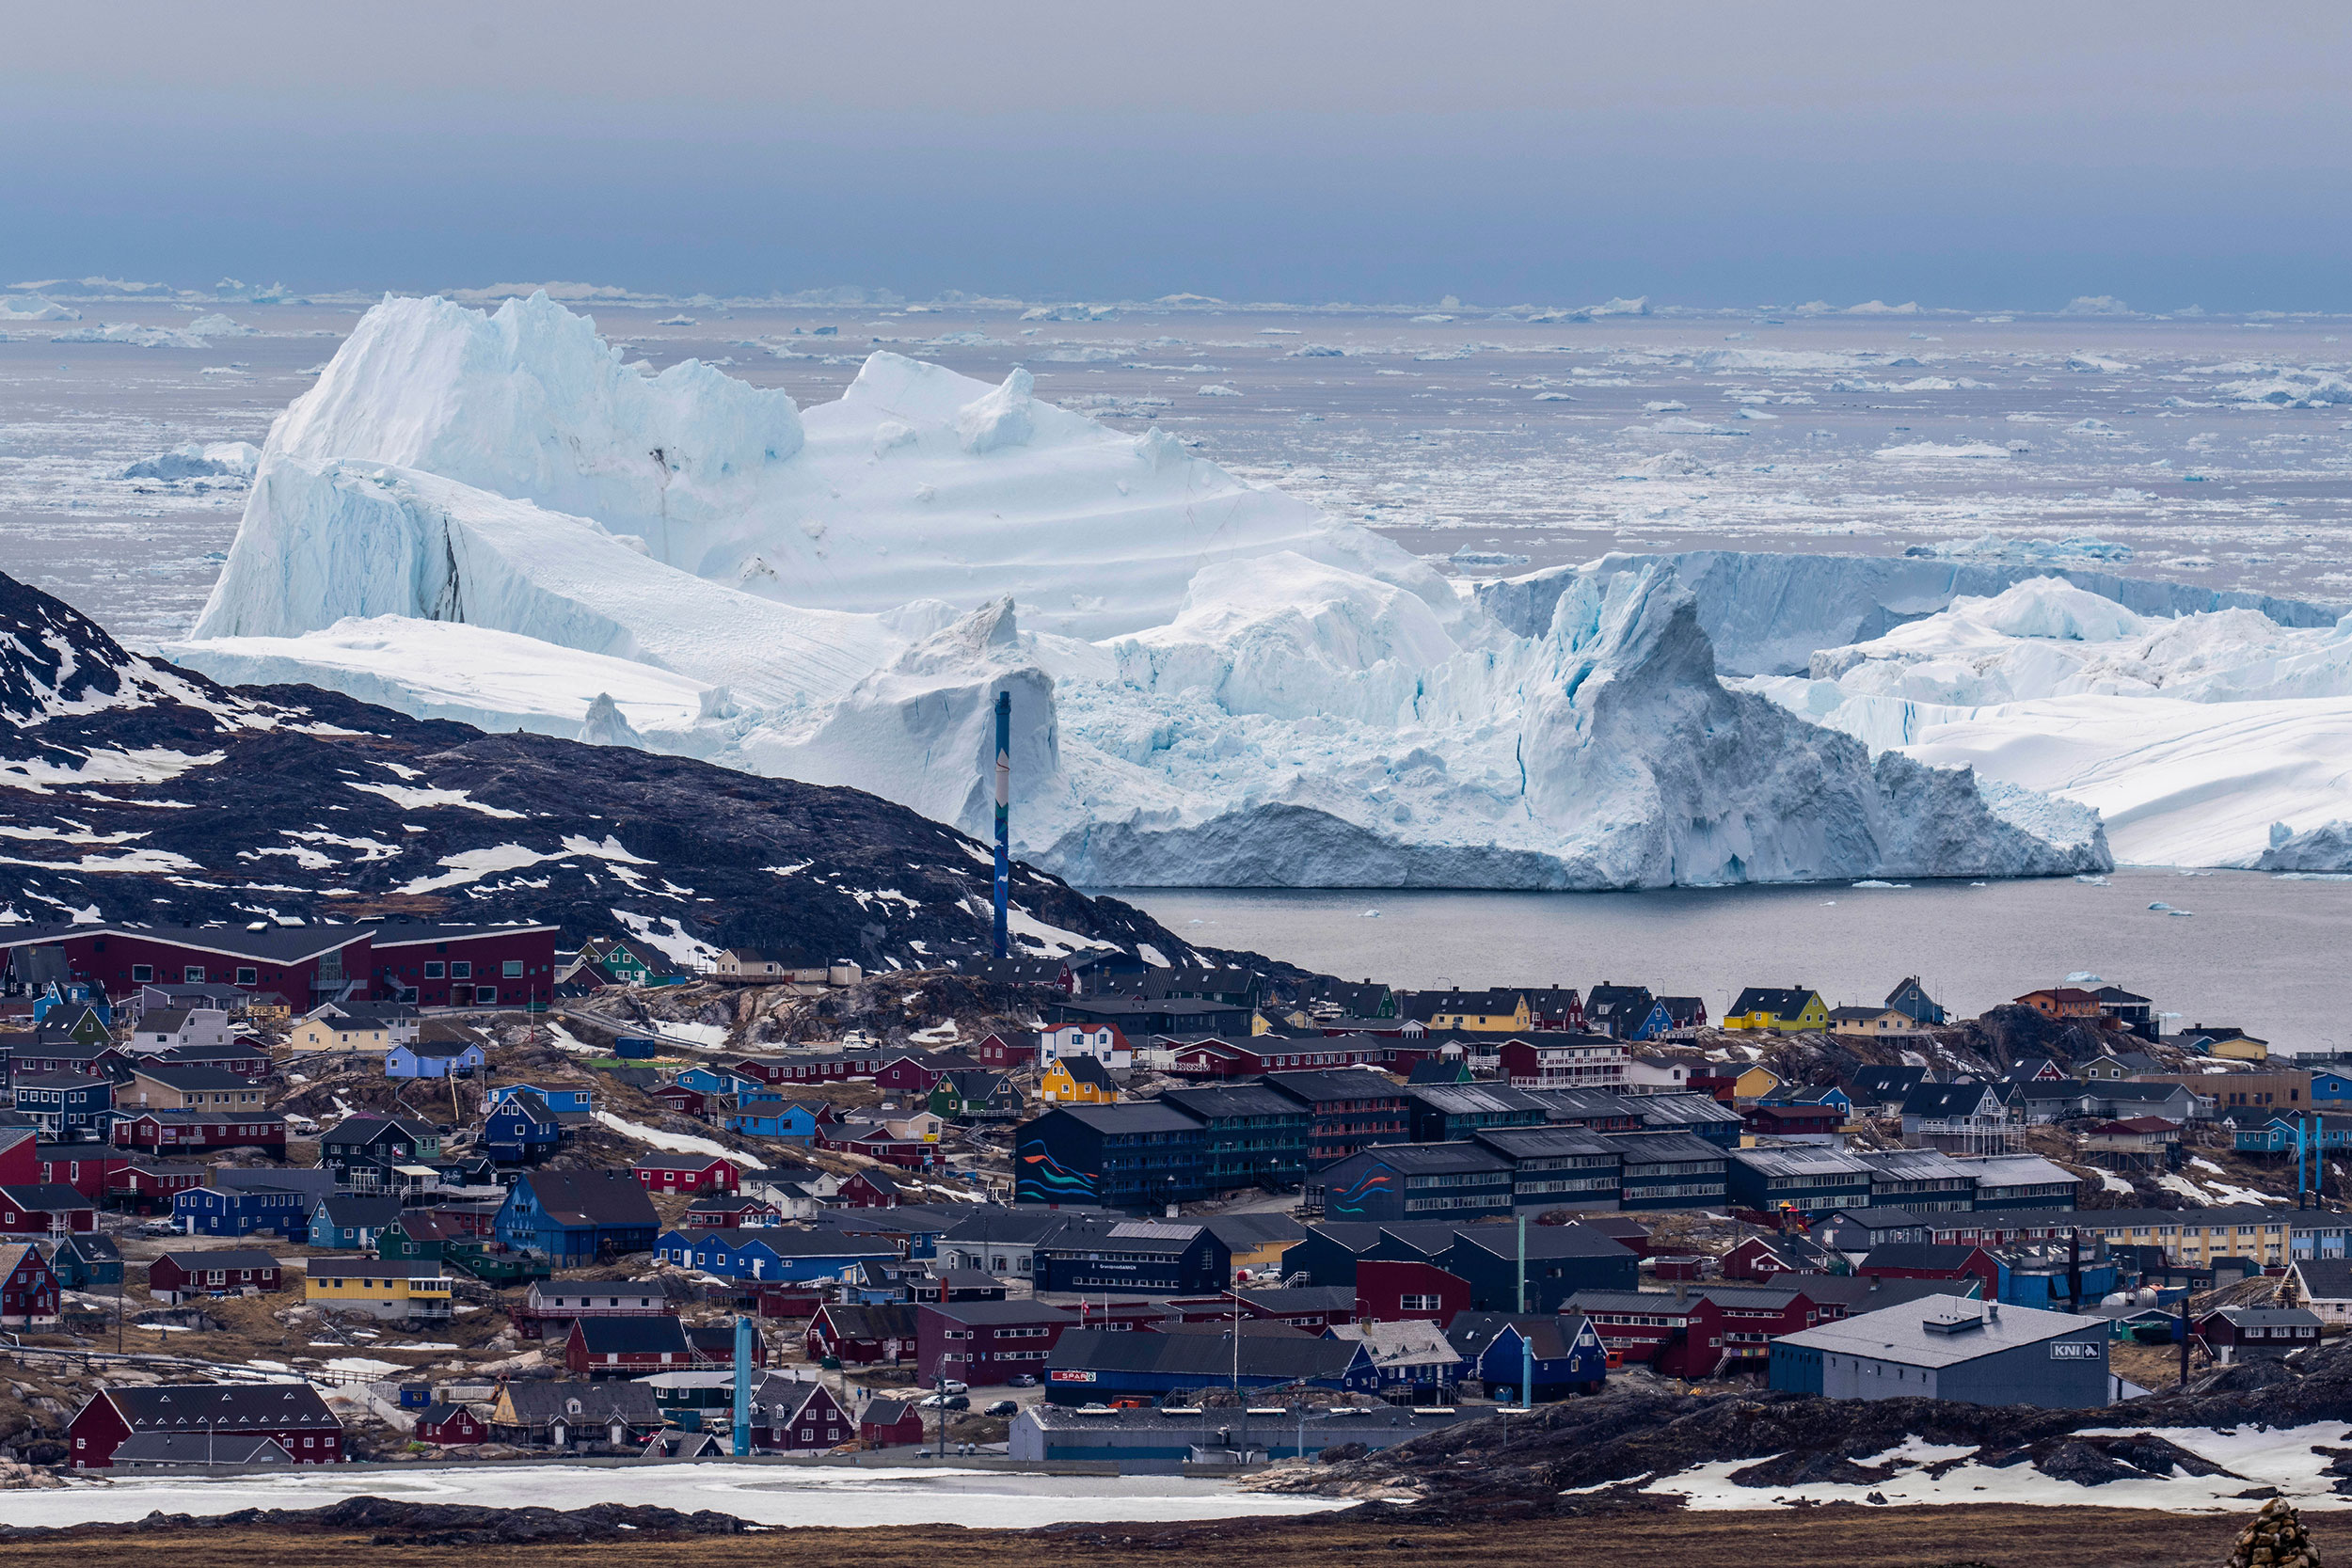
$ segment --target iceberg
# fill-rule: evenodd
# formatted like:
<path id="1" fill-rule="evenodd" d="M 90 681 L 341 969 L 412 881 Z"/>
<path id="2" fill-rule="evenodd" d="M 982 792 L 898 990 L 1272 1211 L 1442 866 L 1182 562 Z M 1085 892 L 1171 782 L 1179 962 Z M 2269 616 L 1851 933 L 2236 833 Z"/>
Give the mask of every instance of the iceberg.
<path id="1" fill-rule="evenodd" d="M 1669 559 L 1469 589 L 1374 532 L 1232 476 L 1158 430 L 1136 438 L 1041 399 L 1025 369 L 992 386 L 888 352 L 872 355 L 839 401 L 807 407 L 691 360 L 654 374 L 623 361 L 587 320 L 538 293 L 485 314 L 441 299 L 386 299 L 271 430 L 227 564 L 194 630 L 169 655 L 224 680 L 310 681 L 407 710 L 703 756 L 760 774 L 864 789 L 967 830 L 989 826 L 994 697 L 1012 694 L 1016 849 L 1035 864 L 1089 883 L 1599 888 L 1874 877 L 2033 875 L 2106 869 L 2104 830 L 2090 810 L 1870 747 L 1719 681 L 1703 596 Z"/>
<path id="2" fill-rule="evenodd" d="M 2352 615 L 2323 626 L 2284 626 L 2254 609 L 2233 608 L 2170 617 L 2143 615 L 2058 577 L 2028 578 L 1994 595 L 1957 597 L 1947 609 L 1864 641 L 1816 653 L 1804 677 L 1762 677 L 1740 685 L 1870 745 L 1944 766 L 1970 765 L 1988 786 L 1997 781 L 2098 809 L 2118 859 L 2134 863 L 2327 869 L 2302 863 L 2328 855 L 2326 830 L 2288 850 L 2286 823 L 2352 810 L 2341 759 L 2352 744 Z"/>

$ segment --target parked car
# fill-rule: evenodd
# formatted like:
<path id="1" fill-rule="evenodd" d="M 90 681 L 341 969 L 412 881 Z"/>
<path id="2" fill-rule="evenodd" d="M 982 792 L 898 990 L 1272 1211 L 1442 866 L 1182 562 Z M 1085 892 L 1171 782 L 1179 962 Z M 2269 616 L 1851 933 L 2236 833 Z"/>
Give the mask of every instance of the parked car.
<path id="1" fill-rule="evenodd" d="M 917 1408 L 928 1409 L 966 1410 L 971 1407 L 968 1396 L 933 1394 L 917 1402 Z"/>
<path id="2" fill-rule="evenodd" d="M 171 1219 L 158 1218 L 148 1220 L 141 1225 L 140 1228 L 143 1233 L 151 1235 L 171 1235 L 180 1233 L 179 1223 Z"/>
<path id="3" fill-rule="evenodd" d="M 1019 1387 L 1033 1387 L 1038 1386 L 1039 1380 L 1034 1374 L 1019 1373 L 1008 1379 L 1009 1386 Z"/>
<path id="4" fill-rule="evenodd" d="M 1019 1407 L 1016 1402 L 1009 1400 L 999 1400 L 987 1406 L 984 1414 L 993 1417 L 1011 1417 L 1018 1413 Z"/>
<path id="5" fill-rule="evenodd" d="M 947 1378 L 937 1385 L 938 1390 L 949 1394 L 966 1394 L 970 1391 L 967 1383 Z"/>

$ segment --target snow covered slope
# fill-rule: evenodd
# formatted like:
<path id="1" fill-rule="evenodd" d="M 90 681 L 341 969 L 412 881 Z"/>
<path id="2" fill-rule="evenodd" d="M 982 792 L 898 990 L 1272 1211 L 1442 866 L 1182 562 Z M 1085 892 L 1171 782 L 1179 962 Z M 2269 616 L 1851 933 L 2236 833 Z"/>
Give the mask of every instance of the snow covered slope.
<path id="1" fill-rule="evenodd" d="M 2249 608 L 2164 619 L 2144 616 L 2054 577 L 2026 580 L 1992 597 L 1958 597 L 1948 609 L 1867 641 L 1816 653 L 1809 677 L 1766 677 L 1745 684 L 1804 715 L 1867 742 L 1944 766 L 1971 765 L 1983 775 L 2099 809 L 2117 857 L 2127 863 L 2316 868 L 2328 858 L 2325 844 L 2275 855 L 2272 823 L 2298 833 L 2352 814 L 2352 617 L 2324 627 L 2285 627 Z"/>
<path id="2" fill-rule="evenodd" d="M 690 362 L 650 377 L 622 364 L 587 322 L 541 296 L 484 315 L 437 300 L 386 300 L 271 432 L 234 549 L 197 629 L 174 656 L 229 678 L 307 679 L 407 709 L 708 755 L 756 773 L 863 788 L 970 831 L 986 829 L 994 694 L 1014 694 L 1017 847 L 1035 863 L 1094 884 L 1629 886 L 1883 875 L 2008 875 L 2104 867 L 2107 852 L 2090 815 L 1867 751 L 1719 683 L 1696 603 L 1669 567 L 1580 575 L 1514 623 L 1372 532 L 1235 480 L 1157 430 L 1136 438 L 1039 401 L 1025 371 L 993 388 L 889 354 L 874 355 L 840 401 L 810 409 Z"/>

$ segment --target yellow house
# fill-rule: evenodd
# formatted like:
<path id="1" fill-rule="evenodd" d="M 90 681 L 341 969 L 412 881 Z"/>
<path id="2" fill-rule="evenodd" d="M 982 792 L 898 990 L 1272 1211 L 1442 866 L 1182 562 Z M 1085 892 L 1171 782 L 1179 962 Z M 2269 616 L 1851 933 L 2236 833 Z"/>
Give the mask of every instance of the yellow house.
<path id="1" fill-rule="evenodd" d="M 1767 1030 L 1783 1033 L 1825 1032 L 1829 1022 L 1829 1011 L 1819 993 L 1804 988 L 1750 988 L 1744 989 L 1721 1024 L 1724 1028 Z"/>
<path id="2" fill-rule="evenodd" d="M 453 1283 L 433 1259 L 379 1260 L 374 1259 L 321 1255 L 305 1259 L 305 1301 L 319 1307 L 367 1313 L 380 1319 L 448 1319 L 453 1315 Z"/>
<path id="3" fill-rule="evenodd" d="M 1740 1072 L 1734 1082 L 1733 1092 L 1736 1101 L 1758 1100 L 1776 1091 L 1781 1086 L 1781 1081 L 1773 1071 L 1760 1065 L 1751 1065 Z"/>
<path id="4" fill-rule="evenodd" d="M 291 1049 L 296 1053 L 320 1053 L 386 1055 L 394 1044 L 417 1039 L 421 1022 L 414 1011 L 397 1012 L 362 1004 L 327 1004 L 314 1010 L 294 1025 L 289 1036 Z"/>
<path id="5" fill-rule="evenodd" d="M 1045 1071 L 1041 1082 L 1041 1098 L 1051 1103 L 1106 1104 L 1119 1101 L 1119 1091 L 1107 1069 L 1092 1056 L 1068 1056 L 1057 1058 Z"/>
<path id="6" fill-rule="evenodd" d="M 2267 1047 L 2265 1042 L 2251 1037 L 2236 1036 L 2231 1037 L 2212 1040 L 2207 1052 L 2213 1057 L 2260 1062 L 2267 1060 Z"/>
<path id="7" fill-rule="evenodd" d="M 1533 1012 L 1525 993 L 1506 990 L 1447 994 L 1435 1001 L 1428 1025 L 1432 1028 L 1493 1033 L 1521 1033 L 1533 1028 Z"/>

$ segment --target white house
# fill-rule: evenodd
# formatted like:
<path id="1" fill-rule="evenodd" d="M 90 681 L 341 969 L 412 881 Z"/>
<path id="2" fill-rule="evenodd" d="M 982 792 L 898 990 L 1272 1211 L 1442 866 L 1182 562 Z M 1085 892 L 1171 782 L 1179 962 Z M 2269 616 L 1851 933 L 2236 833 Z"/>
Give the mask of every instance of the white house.
<path id="1" fill-rule="evenodd" d="M 1066 1056 L 1089 1056 L 1112 1071 L 1126 1071 L 1133 1066 L 1133 1053 L 1122 1032 L 1114 1024 L 1064 1023 L 1039 1030 L 1041 1071 Z"/>
<path id="2" fill-rule="evenodd" d="M 151 1054 L 185 1046 L 226 1047 L 231 1043 L 233 1034 L 226 1009 L 211 1007 L 156 1008 L 144 1012 L 138 1021 L 126 1049 L 132 1054 Z"/>

